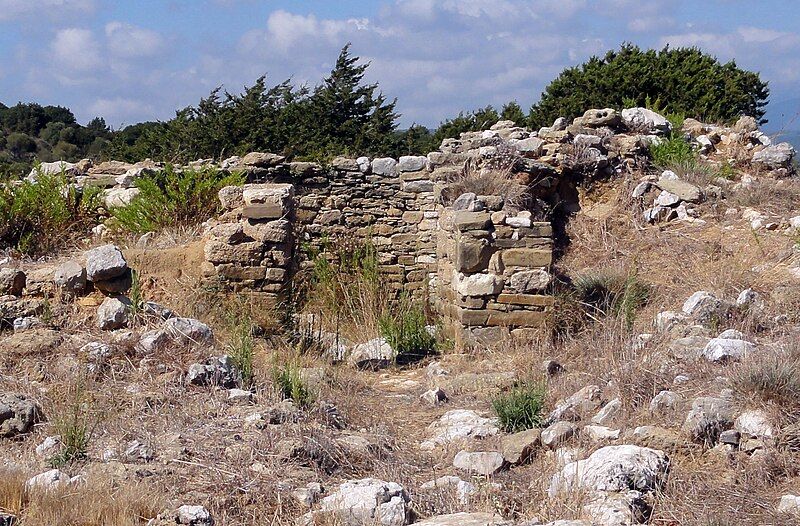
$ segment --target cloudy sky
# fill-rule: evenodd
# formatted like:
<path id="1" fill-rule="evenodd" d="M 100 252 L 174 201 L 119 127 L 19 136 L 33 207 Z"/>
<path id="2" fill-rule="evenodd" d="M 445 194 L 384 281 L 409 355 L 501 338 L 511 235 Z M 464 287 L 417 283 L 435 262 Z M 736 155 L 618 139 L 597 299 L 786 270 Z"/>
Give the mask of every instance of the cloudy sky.
<path id="1" fill-rule="evenodd" d="M 352 41 L 354 53 L 371 62 L 370 80 L 379 81 L 385 95 L 398 98 L 403 126 L 415 122 L 431 126 L 461 110 L 516 100 L 526 109 L 562 69 L 628 41 L 647 47 L 696 45 L 726 61 L 735 58 L 740 65 L 759 72 L 771 83 L 775 122 L 789 120 L 800 107 L 800 7 L 798 0 L 503 0 L 0 0 L 0 101 L 10 105 L 23 100 L 70 106 L 82 123 L 99 114 L 115 127 L 144 120 L 171 118 L 177 108 L 195 103 L 217 85 L 236 92 L 264 73 L 274 84 L 291 76 L 298 83 L 315 83 L 328 72 L 342 45 Z"/>

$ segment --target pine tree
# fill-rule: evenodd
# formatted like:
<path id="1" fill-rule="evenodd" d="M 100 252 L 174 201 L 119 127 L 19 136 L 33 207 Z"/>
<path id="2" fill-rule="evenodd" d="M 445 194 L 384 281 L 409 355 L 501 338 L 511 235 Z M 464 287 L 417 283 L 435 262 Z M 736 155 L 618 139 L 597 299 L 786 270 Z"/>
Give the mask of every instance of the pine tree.
<path id="1" fill-rule="evenodd" d="M 516 125 L 521 126 L 526 125 L 527 117 L 520 106 L 515 100 L 504 105 L 501 111 L 501 115 L 500 116 L 502 120 L 508 120 L 513 121 Z"/>
<path id="2" fill-rule="evenodd" d="M 392 133 L 396 128 L 396 122 L 399 116 L 395 112 L 396 100 L 388 102 L 385 96 L 378 91 L 378 84 L 363 84 L 364 76 L 369 64 L 358 64 L 360 58 L 350 55 L 350 43 L 341 50 L 334 67 L 329 76 L 314 91 L 309 100 L 309 118 L 306 124 L 308 137 L 311 141 L 309 148 L 316 151 L 305 152 L 325 155 L 348 152 L 357 153 L 377 153 L 388 144 Z"/>

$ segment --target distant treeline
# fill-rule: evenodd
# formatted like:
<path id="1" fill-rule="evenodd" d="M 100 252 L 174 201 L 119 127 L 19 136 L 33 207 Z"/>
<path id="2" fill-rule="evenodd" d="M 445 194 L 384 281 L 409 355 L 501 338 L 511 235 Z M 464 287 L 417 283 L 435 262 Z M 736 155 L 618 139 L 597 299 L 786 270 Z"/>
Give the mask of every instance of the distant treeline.
<path id="1" fill-rule="evenodd" d="M 656 104 L 660 111 L 715 122 L 728 122 L 742 115 L 752 115 L 763 122 L 769 90 L 758 74 L 740 69 L 733 61 L 725 64 L 695 48 L 644 50 L 627 43 L 620 48 L 563 71 L 546 89 L 538 102 L 527 113 L 514 101 L 498 109 L 489 106 L 443 121 L 435 131 L 418 125 L 399 130 L 396 100 L 388 100 L 377 85 L 363 82 L 367 66 L 351 54 L 349 44 L 343 48 L 330 75 L 315 87 L 296 86 L 288 80 L 270 87 L 264 76 L 237 95 L 218 88 L 196 105 L 177 111 L 175 118 L 164 122 L 143 122 L 113 132 L 99 116 L 84 127 L 76 123 L 74 115 L 66 108 L 23 103 L 9 108 L 0 104 L 0 164 L 8 172 L 24 172 L 34 161 L 75 160 L 86 157 L 136 161 L 146 158 L 174 162 L 185 162 L 202 158 L 219 159 L 252 151 L 269 151 L 297 159 L 325 160 L 337 155 L 390 155 L 423 154 L 436 149 L 444 138 L 457 137 L 461 132 L 481 130 L 503 118 L 534 128 L 551 124 L 558 117 L 574 118 L 590 108 Z"/>

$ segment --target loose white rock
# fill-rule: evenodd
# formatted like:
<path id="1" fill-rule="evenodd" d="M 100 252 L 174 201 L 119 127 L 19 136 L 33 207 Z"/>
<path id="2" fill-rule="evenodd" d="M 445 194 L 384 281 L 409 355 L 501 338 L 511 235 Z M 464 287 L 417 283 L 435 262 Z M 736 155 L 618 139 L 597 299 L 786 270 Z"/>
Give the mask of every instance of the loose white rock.
<path id="1" fill-rule="evenodd" d="M 593 491 L 616 492 L 632 490 L 644 493 L 652 491 L 660 487 L 666 482 L 669 465 L 669 459 L 664 452 L 634 445 L 622 445 L 618 446 L 607 446 L 593 453 L 589 458 L 568 464 L 558 473 L 553 476 L 548 492 L 551 498 L 561 492 L 581 488 Z"/>
<path id="2" fill-rule="evenodd" d="M 732 339 L 714 338 L 707 344 L 702 353 L 703 358 L 716 363 L 720 363 L 732 361 L 739 361 L 748 355 L 756 351 L 756 346 L 748 341 L 737 339 Z"/>
<path id="3" fill-rule="evenodd" d="M 427 429 L 432 432 L 432 437 L 420 444 L 422 450 L 432 450 L 447 443 L 474 438 L 484 438 L 496 435 L 499 431 L 497 418 L 485 418 L 470 410 L 450 410 L 438 420 L 432 423 Z"/>
<path id="4" fill-rule="evenodd" d="M 474 452 L 460 451 L 455 457 L 453 461 L 453 466 L 464 471 L 488 477 L 501 471 L 505 467 L 505 462 L 502 454 L 495 452 Z"/>
<path id="5" fill-rule="evenodd" d="M 377 524 L 384 526 L 403 526 L 409 523 L 407 506 L 410 502 L 410 498 L 404 488 L 397 483 L 368 478 L 369 479 L 351 480 L 343 483 L 336 492 L 322 499 L 320 503 L 320 512 L 331 514 L 344 523 L 353 526 L 363 526 Z"/>

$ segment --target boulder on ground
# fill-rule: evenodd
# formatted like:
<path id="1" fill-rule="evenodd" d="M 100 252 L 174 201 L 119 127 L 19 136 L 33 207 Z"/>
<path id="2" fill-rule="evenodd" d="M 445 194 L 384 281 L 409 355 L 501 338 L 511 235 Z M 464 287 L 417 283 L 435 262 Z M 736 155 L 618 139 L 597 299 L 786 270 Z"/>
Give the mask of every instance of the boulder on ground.
<path id="1" fill-rule="evenodd" d="M 790 144 L 785 142 L 766 147 L 762 150 L 754 154 L 752 161 L 755 163 L 764 165 L 772 169 L 787 168 L 790 166 L 796 152 Z"/>
<path id="2" fill-rule="evenodd" d="M 692 441 L 701 443 L 710 446 L 716 443 L 719 437 L 720 433 L 733 427 L 733 403 L 727 393 L 721 396 L 697 397 L 692 404 L 692 408 L 688 414 L 683 425 L 683 429 L 689 436 Z"/>
<path id="3" fill-rule="evenodd" d="M 228 389 L 238 387 L 241 383 L 241 373 L 233 364 L 232 359 L 226 355 L 210 358 L 201 364 L 199 363 L 192 364 L 189 368 L 187 377 L 190 384 L 200 386 L 217 385 Z"/>
<path id="4" fill-rule="evenodd" d="M 737 362 L 756 351 L 756 346 L 750 342 L 739 339 L 715 338 L 710 340 L 702 352 L 702 356 L 706 359 L 713 362 L 718 363 Z"/>
<path id="5" fill-rule="evenodd" d="M 114 330 L 124 327 L 127 323 L 131 305 L 130 300 L 122 296 L 116 297 L 107 297 L 98 308 L 96 313 L 97 325 L 101 330 Z"/>
<path id="6" fill-rule="evenodd" d="M 672 128 L 671 123 L 663 116 L 649 109 L 640 107 L 635 107 L 622 110 L 621 115 L 624 122 L 627 127 L 632 130 L 643 133 L 654 133 L 658 134 L 669 133 Z"/>
<path id="7" fill-rule="evenodd" d="M 214 526 L 215 521 L 208 510 L 202 506 L 194 505 L 184 505 L 179 507 L 175 515 L 175 521 L 177 524 L 191 526 Z"/>
<path id="8" fill-rule="evenodd" d="M 541 430 L 537 429 L 532 429 L 505 436 L 501 440 L 502 453 L 505 460 L 512 465 L 520 465 L 526 463 L 531 457 L 535 455 L 536 450 L 541 446 Z"/>
<path id="9" fill-rule="evenodd" d="M 413 523 L 417 526 L 512 526 L 513 523 L 505 520 L 498 515 L 487 513 L 470 513 L 462 512 L 453 514 L 436 516 L 419 522 Z"/>
<path id="10" fill-rule="evenodd" d="M 488 477 L 501 471 L 507 466 L 502 454 L 495 452 L 475 452 L 461 451 L 455 455 L 453 462 L 453 466 L 461 470 L 471 473 Z"/>
<path id="11" fill-rule="evenodd" d="M 0 438 L 9 438 L 21 434 L 28 433 L 31 429 L 41 418 L 41 410 L 37 404 L 22 395 L 9 393 L 2 393 L 0 396 Z"/>
<path id="12" fill-rule="evenodd" d="M 77 293 L 82 291 L 86 288 L 87 278 L 87 273 L 85 267 L 74 261 L 68 261 L 59 266 L 56 270 L 53 277 L 53 281 L 56 287 L 66 292 L 73 293 Z"/>
<path id="13" fill-rule="evenodd" d="M 782 496 L 776 511 L 787 514 L 795 515 L 800 517 L 800 496 L 788 494 Z"/>
<path id="14" fill-rule="evenodd" d="M 719 321 L 727 317 L 731 306 L 711 293 L 706 291 L 697 291 L 686 300 L 682 308 L 682 311 L 700 323 L 706 324 Z"/>
<path id="15" fill-rule="evenodd" d="M 410 496 L 400 484 L 370 478 L 357 480 L 352 480 L 344 482 L 337 491 L 323 498 L 320 502 L 320 513 L 330 515 L 341 523 L 350 526 L 371 526 L 377 523 L 383 526 L 403 526 L 411 522 Z"/>
<path id="16" fill-rule="evenodd" d="M 397 353 L 393 350 L 390 344 L 383 337 L 379 337 L 354 346 L 348 359 L 349 363 L 361 369 L 378 369 L 388 367 L 392 363 L 395 358 Z"/>
<path id="17" fill-rule="evenodd" d="M 0 268 L 0 296 L 6 295 L 21 296 L 26 284 L 26 276 L 24 272 L 20 270 L 12 268 Z"/>
<path id="18" fill-rule="evenodd" d="M 432 450 L 439 446 L 458 441 L 473 438 L 483 438 L 496 435 L 499 431 L 497 418 L 484 418 L 473 411 L 460 409 L 449 411 L 438 420 L 428 426 L 428 430 L 432 432 L 432 437 L 421 443 L 422 450 Z"/>
<path id="19" fill-rule="evenodd" d="M 69 485 L 72 481 L 69 475 L 57 469 L 52 469 L 32 477 L 28 479 L 25 485 L 27 490 L 40 491 L 48 491 L 56 489 L 60 487 Z"/>
<path id="20" fill-rule="evenodd" d="M 164 326 L 164 331 L 175 340 L 182 344 L 212 344 L 214 340 L 213 330 L 204 323 L 192 318 L 174 317 L 165 321 Z"/>
<path id="21" fill-rule="evenodd" d="M 108 244 L 89 250 L 86 254 L 87 263 L 86 268 L 87 278 L 91 281 L 104 281 L 113 279 L 122 275 L 127 271 L 128 267 L 127 263 L 121 251 L 117 246 Z"/>
<path id="22" fill-rule="evenodd" d="M 667 455 L 662 451 L 631 445 L 620 445 L 601 448 L 586 459 L 570 463 L 563 467 L 561 471 L 553 476 L 549 489 L 550 496 L 556 496 L 559 492 L 580 489 L 605 492 L 620 492 L 632 490 L 645 493 L 661 488 L 666 482 L 670 464 Z"/>

